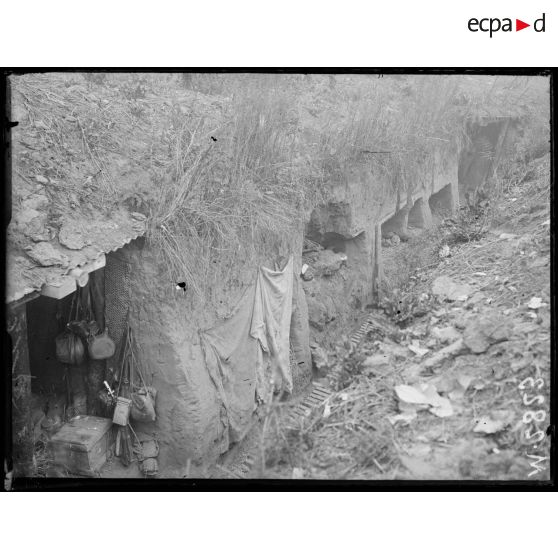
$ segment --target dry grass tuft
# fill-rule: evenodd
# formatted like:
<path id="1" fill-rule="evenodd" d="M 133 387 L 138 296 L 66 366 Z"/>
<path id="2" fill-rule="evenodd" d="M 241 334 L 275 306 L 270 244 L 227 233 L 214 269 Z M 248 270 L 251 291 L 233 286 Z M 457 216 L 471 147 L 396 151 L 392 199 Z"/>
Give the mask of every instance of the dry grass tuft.
<path id="1" fill-rule="evenodd" d="M 294 468 L 302 470 L 305 477 L 314 479 L 377 478 L 388 478 L 388 471 L 393 471 L 398 461 L 397 452 L 393 440 L 393 429 L 385 417 L 395 412 L 395 403 L 390 383 L 377 377 L 371 378 L 355 371 L 353 376 L 345 382 L 345 386 L 329 398 L 324 405 L 316 409 L 307 417 L 302 417 L 295 426 L 288 426 L 284 418 L 295 403 L 275 404 L 270 408 L 265 443 L 265 465 L 260 473 L 264 478 L 290 478 Z"/>
<path id="2" fill-rule="evenodd" d="M 208 286 L 231 272 L 231 262 L 262 263 L 273 253 L 291 250 L 307 213 L 327 199 L 330 187 L 343 181 L 350 170 L 359 169 L 375 174 L 370 200 L 379 200 L 396 192 L 403 198 L 417 175 L 427 176 L 434 164 L 434 146 L 442 158 L 453 154 L 466 139 L 466 120 L 504 107 L 529 105 L 529 80 L 511 88 L 513 79 L 484 76 L 325 76 L 242 74 L 176 74 L 50 73 L 21 75 L 13 79 L 13 88 L 28 120 L 21 132 L 27 147 L 16 159 L 15 172 L 31 182 L 36 175 L 46 176 L 59 213 L 67 210 L 70 203 L 101 208 L 108 213 L 119 204 L 131 204 L 149 217 L 149 238 L 160 254 L 165 269 L 173 280 L 184 280 L 196 297 L 208 296 Z"/>

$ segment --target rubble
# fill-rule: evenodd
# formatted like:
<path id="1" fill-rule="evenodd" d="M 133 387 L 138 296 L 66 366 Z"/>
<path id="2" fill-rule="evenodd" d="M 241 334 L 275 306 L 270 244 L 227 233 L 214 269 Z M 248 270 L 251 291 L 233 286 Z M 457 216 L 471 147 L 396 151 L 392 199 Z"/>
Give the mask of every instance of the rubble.
<path id="1" fill-rule="evenodd" d="M 337 272 L 346 261 L 348 257 L 344 254 L 334 252 L 328 249 L 326 249 L 320 252 L 313 265 L 313 268 L 316 275 L 330 276 Z"/>
<path id="2" fill-rule="evenodd" d="M 431 331 L 432 335 L 437 339 L 443 343 L 451 342 L 456 340 L 460 338 L 461 335 L 454 326 L 448 326 L 443 328 L 433 327 Z"/>
<path id="3" fill-rule="evenodd" d="M 507 340 L 510 334 L 510 328 L 503 315 L 502 318 L 494 317 L 486 317 L 478 319 L 471 319 L 468 324 L 463 335 L 464 344 L 474 353 L 485 353 L 492 344 Z"/>
<path id="4" fill-rule="evenodd" d="M 437 296 L 438 296 L 443 300 L 454 301 L 461 300 L 465 300 L 472 294 L 472 288 L 468 285 L 454 282 L 449 276 L 440 276 L 435 279 L 432 285 L 432 293 Z"/>
<path id="5" fill-rule="evenodd" d="M 458 354 L 464 350 L 465 346 L 463 339 L 461 338 L 442 349 L 430 357 L 419 364 L 412 365 L 404 370 L 404 375 L 408 380 L 417 378 L 422 374 L 440 364 L 445 360 Z"/>

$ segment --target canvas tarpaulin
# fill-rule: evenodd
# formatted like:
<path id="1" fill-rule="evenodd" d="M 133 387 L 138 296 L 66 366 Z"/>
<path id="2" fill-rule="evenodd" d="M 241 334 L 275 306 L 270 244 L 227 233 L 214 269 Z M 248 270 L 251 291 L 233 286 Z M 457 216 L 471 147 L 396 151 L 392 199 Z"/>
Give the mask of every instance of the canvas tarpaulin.
<path id="1" fill-rule="evenodd" d="M 207 368 L 224 407 L 223 420 L 231 442 L 239 441 L 249 428 L 252 416 L 258 401 L 267 401 L 274 390 L 292 391 L 292 378 L 289 359 L 289 345 L 293 292 L 293 260 L 292 255 L 282 271 L 274 271 L 263 267 L 259 267 L 255 284 L 247 288 L 238 303 L 224 323 L 199 333 Z"/>
<path id="2" fill-rule="evenodd" d="M 293 302 L 290 335 L 290 345 L 297 365 L 304 375 L 309 377 L 311 373 L 311 360 L 309 340 L 309 332 L 308 309 L 304 291 L 299 279 L 296 274 L 293 274 Z"/>

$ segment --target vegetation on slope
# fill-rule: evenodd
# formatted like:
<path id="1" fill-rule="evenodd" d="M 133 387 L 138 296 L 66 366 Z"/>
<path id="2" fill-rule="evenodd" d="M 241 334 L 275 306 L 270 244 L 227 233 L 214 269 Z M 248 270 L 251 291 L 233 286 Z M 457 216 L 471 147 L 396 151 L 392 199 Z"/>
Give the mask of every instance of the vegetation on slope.
<path id="1" fill-rule="evenodd" d="M 447 241 L 443 225 L 428 238 L 414 244 L 414 250 L 433 265 L 414 272 L 414 276 L 397 294 L 398 298 L 393 300 L 391 316 L 401 328 L 396 340 L 388 330 L 372 333 L 351 353 L 341 344 L 329 355 L 332 369 L 340 372 L 336 393 L 293 428 L 284 419 L 287 410 L 298 402 L 276 404 L 270 411 L 268 435 L 262 445 L 261 475 L 267 478 L 289 478 L 377 480 L 549 480 L 550 435 L 548 409 L 550 398 L 550 280 L 549 189 L 550 161 L 548 153 L 524 166 L 519 159 L 510 172 L 489 226 L 482 238 L 451 245 L 451 257 L 438 257 L 439 243 Z M 452 412 L 441 413 L 398 396 L 400 388 L 423 388 L 446 397 Z M 446 300 L 433 294 L 432 285 L 443 276 L 469 288 L 467 300 Z M 425 366 L 431 356 L 440 354 L 462 338 L 464 346 L 444 360 Z M 481 332 L 487 323 L 498 332 L 490 341 Z M 404 322 L 397 318 L 397 310 L 406 313 Z M 419 376 L 410 373 L 419 367 Z"/>
<path id="2" fill-rule="evenodd" d="M 544 96 L 544 86 L 535 79 L 482 76 L 409 76 L 214 74 L 156 74 L 69 73 L 63 74 L 30 74 L 13 78 L 16 110 L 25 111 L 28 120 L 20 130 L 23 149 L 15 152 L 15 172 L 26 181 L 38 175 L 48 179 L 47 192 L 52 204 L 62 208 L 92 205 L 108 213 L 119 204 L 148 215 L 149 240 L 156 246 L 172 280 L 185 280 L 190 291 L 200 298 L 208 296 L 208 287 L 234 271 L 231 262 L 261 263 L 298 243 L 307 212 L 327 198 L 327 190 L 355 163 L 371 167 L 377 175 L 378 196 L 408 188 L 416 174 L 432 165 L 433 150 L 455 150 L 466 138 L 466 121 L 485 115 L 531 116 L 533 101 Z"/>

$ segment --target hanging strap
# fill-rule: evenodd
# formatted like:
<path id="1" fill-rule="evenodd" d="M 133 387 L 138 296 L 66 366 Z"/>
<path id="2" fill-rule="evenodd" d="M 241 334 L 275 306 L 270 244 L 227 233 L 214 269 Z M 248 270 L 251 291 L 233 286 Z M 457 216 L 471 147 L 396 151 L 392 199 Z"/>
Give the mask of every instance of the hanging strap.
<path id="1" fill-rule="evenodd" d="M 121 348 L 122 352 L 121 354 L 122 358 L 120 364 L 120 374 L 118 386 L 118 394 L 120 394 L 120 390 L 122 382 L 122 379 L 125 373 L 125 368 L 127 364 L 128 342 L 128 336 L 126 331 L 126 335 L 127 336 L 123 337 L 124 341 L 123 347 Z"/>
<path id="2" fill-rule="evenodd" d="M 133 366 L 134 371 L 138 370 L 137 371 L 144 388 L 145 388 L 147 392 L 147 386 L 138 361 L 136 360 L 136 356 L 134 352 L 134 347 L 137 347 L 131 328 L 130 329 L 130 350 Z"/>
<path id="3" fill-rule="evenodd" d="M 120 373 L 118 387 L 118 393 L 120 393 L 120 387 L 122 382 L 122 378 L 124 369 L 124 365 L 126 357 L 126 351 L 128 340 L 128 333 L 127 329 L 129 322 L 129 315 L 130 311 L 128 306 L 125 322 L 125 327 L 122 332 L 119 347 L 118 358 L 115 365 L 120 366 Z"/>
<path id="4" fill-rule="evenodd" d="M 128 356 L 129 354 L 128 363 L 130 382 L 131 394 L 133 394 L 135 386 L 134 382 L 135 362 L 132 343 L 132 335 L 130 326 L 128 324 L 128 341 L 129 345 Z"/>
<path id="5" fill-rule="evenodd" d="M 90 321 L 94 319 L 92 311 L 91 298 L 91 290 L 89 285 L 87 285 L 87 306 L 86 310 L 87 314 L 87 320 Z"/>
<path id="6" fill-rule="evenodd" d="M 68 316 L 68 321 L 67 319 L 66 325 L 70 323 L 72 321 L 72 317 L 74 310 L 74 306 L 78 305 L 77 304 L 77 292 L 76 290 L 72 299 Z"/>
<path id="7" fill-rule="evenodd" d="M 82 308 L 80 292 L 81 290 L 80 288 L 76 293 L 76 303 L 74 321 L 78 321 L 82 313 Z"/>
<path id="8" fill-rule="evenodd" d="M 148 387 L 146 383 L 140 367 L 133 353 L 132 354 L 132 360 L 134 365 L 133 368 L 134 371 L 137 371 L 139 377 L 144 388 L 147 390 L 147 386 Z"/>
<path id="9" fill-rule="evenodd" d="M 135 385 L 135 376 L 136 372 L 140 379 L 143 386 L 147 392 L 148 387 L 135 354 L 134 349 L 135 344 L 132 330 L 129 324 L 127 324 L 124 346 L 120 370 L 120 376 L 118 386 L 118 394 L 120 391 L 123 376 L 127 373 L 132 394 L 135 387 L 141 387 L 141 385 Z"/>
<path id="10" fill-rule="evenodd" d="M 132 392 L 136 386 L 134 382 L 135 376 L 134 377 L 137 367 L 137 363 L 135 357 L 134 351 L 133 334 L 131 328 L 129 327 L 130 351 L 130 366 L 131 378 L 130 383 L 131 381 Z M 138 369 L 138 373 L 141 379 L 141 374 Z"/>

